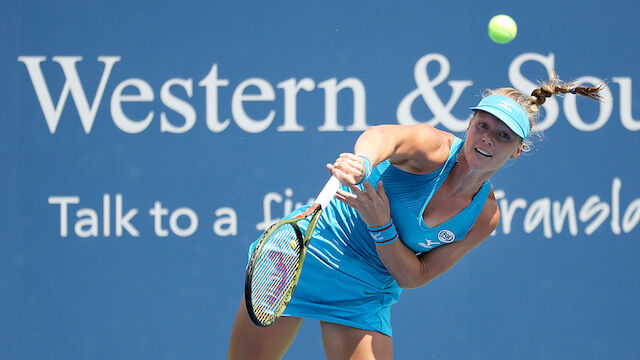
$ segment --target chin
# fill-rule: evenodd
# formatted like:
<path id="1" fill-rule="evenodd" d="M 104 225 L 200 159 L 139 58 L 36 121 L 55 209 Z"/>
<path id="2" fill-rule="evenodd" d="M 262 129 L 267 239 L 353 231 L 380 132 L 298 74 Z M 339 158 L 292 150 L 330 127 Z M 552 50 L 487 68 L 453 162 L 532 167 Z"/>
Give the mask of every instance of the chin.
<path id="1" fill-rule="evenodd" d="M 465 156 L 468 164 L 473 167 L 478 169 L 491 171 L 499 169 L 504 163 L 502 160 L 502 162 L 493 155 L 482 151 L 483 150 L 478 151 L 475 147 L 470 147 L 472 148 L 465 151 Z"/>

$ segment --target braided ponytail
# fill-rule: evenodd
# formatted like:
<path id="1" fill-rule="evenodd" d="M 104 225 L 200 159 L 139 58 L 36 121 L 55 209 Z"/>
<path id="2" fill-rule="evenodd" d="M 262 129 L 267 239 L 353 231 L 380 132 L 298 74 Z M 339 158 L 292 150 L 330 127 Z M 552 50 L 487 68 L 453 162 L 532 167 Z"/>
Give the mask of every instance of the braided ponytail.
<path id="1" fill-rule="evenodd" d="M 516 89 L 507 87 L 490 90 L 485 91 L 484 97 L 491 95 L 499 95 L 507 97 L 518 103 L 525 111 L 529 120 L 530 130 L 533 129 L 534 122 L 540 110 L 540 108 L 545 102 L 548 97 L 570 93 L 586 97 L 601 102 L 602 98 L 599 92 L 607 85 L 601 84 L 594 87 L 577 86 L 572 83 L 564 83 L 559 80 L 554 71 L 552 73 L 548 84 L 543 84 L 532 92 L 530 97 L 526 97 Z M 525 151 L 530 150 L 531 142 L 529 139 L 525 139 L 523 144 L 525 145 Z M 536 136 L 542 136 L 538 132 Z"/>
<path id="2" fill-rule="evenodd" d="M 539 107 L 543 105 L 547 98 L 553 95 L 571 93 L 586 97 L 598 101 L 602 101 L 599 91 L 603 89 L 605 85 L 601 84 L 595 87 L 574 86 L 572 83 L 563 83 L 558 79 L 556 73 L 552 72 L 549 83 L 543 85 L 539 88 L 534 90 L 529 98 L 527 99 L 530 103 L 530 110 L 535 113 L 539 111 Z M 528 110 L 525 106 L 525 110 L 529 114 Z"/>

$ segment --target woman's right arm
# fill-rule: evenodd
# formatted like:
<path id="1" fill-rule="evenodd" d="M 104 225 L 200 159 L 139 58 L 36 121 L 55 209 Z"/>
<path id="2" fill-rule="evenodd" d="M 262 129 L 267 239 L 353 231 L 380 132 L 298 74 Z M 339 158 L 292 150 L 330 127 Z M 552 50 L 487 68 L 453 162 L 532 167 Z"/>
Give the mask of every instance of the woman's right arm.
<path id="1" fill-rule="evenodd" d="M 453 135 L 426 124 L 417 124 L 415 125 L 380 125 L 371 127 L 361 134 L 356 142 L 353 154 L 347 153 L 341 154 L 334 164 L 327 165 L 330 171 L 345 185 L 352 185 L 360 182 L 364 173 L 364 167 L 363 160 L 358 155 L 365 156 L 371 161 L 373 167 L 388 159 L 396 167 L 406 172 L 419 174 L 428 173 L 437 169 L 446 161 L 452 141 Z"/>

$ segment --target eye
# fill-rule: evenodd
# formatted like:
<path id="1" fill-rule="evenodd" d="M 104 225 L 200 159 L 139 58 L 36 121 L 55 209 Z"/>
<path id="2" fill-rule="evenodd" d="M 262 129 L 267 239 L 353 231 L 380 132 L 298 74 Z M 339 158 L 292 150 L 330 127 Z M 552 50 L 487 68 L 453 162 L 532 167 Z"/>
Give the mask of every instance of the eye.
<path id="1" fill-rule="evenodd" d="M 502 138 L 505 139 L 509 139 L 510 137 L 510 135 L 509 134 L 505 132 L 502 132 L 498 135 Z"/>
<path id="2" fill-rule="evenodd" d="M 487 129 L 488 127 L 488 125 L 484 122 L 480 122 L 479 125 L 479 127 L 483 129 Z"/>

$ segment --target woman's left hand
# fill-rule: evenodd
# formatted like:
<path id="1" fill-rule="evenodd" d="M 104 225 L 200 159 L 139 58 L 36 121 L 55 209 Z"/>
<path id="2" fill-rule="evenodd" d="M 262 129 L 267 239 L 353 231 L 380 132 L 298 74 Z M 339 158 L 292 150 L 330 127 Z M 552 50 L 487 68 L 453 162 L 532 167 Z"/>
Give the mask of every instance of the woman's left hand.
<path id="1" fill-rule="evenodd" d="M 388 199 L 381 180 L 377 183 L 376 190 L 367 180 L 362 184 L 364 189 L 362 191 L 358 185 L 350 186 L 352 193 L 339 189 L 336 196 L 339 200 L 358 211 L 362 218 L 369 227 L 379 227 L 388 224 L 390 220 L 390 207 Z"/>

